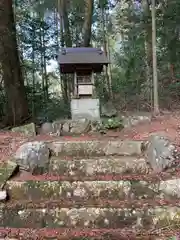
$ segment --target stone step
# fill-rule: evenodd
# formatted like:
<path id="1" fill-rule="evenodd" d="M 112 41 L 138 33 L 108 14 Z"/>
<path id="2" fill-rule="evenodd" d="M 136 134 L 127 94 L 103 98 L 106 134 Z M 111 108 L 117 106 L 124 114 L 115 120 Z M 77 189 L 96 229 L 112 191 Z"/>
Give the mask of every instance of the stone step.
<path id="1" fill-rule="evenodd" d="M 56 200 L 48 200 L 50 199 L 42 200 L 33 200 L 35 201 L 29 200 L 13 200 L 15 201 L 9 200 L 6 205 L 6 209 L 12 209 L 16 208 L 20 209 L 43 208 L 80 208 L 84 207 L 91 208 L 95 207 L 98 208 L 135 208 L 141 208 L 145 209 L 150 207 L 159 206 L 161 207 L 166 206 L 172 207 L 177 206 L 175 207 L 180 207 L 180 199 L 176 200 L 166 200 L 158 199 L 160 200 L 154 199 L 156 200 L 152 199 L 130 200 L 108 200 L 105 198 L 94 199 L 94 201 L 90 199 L 91 200 L 87 199 L 73 200 L 74 199 L 64 201 L 64 199 L 60 198 Z"/>
<path id="2" fill-rule="evenodd" d="M 117 228 L 122 229 L 127 227 L 138 230 L 154 230 L 166 228 L 169 226 L 173 230 L 178 230 L 180 223 L 180 207 L 172 207 L 166 206 L 162 207 L 158 206 L 143 208 L 136 208 L 132 207 L 128 208 L 94 208 L 96 207 L 88 208 L 83 207 L 81 208 L 63 208 L 59 207 L 47 208 L 33 208 L 35 207 L 29 209 L 21 207 L 21 208 L 16 207 L 9 209 L 4 205 L 0 205 L 0 227 L 28 228 L 54 228 L 54 229 L 63 227 L 72 228 L 79 228 L 77 227 L 86 228 L 104 228 L 115 229 Z"/>
<path id="3" fill-rule="evenodd" d="M 11 179 L 18 181 L 30 181 L 28 180 L 37 181 L 48 181 L 46 180 L 53 181 L 67 181 L 71 182 L 76 181 L 121 181 L 119 180 L 128 181 L 138 181 L 155 182 L 163 181 L 171 179 L 175 179 L 180 178 L 180 169 L 178 168 L 177 167 L 176 171 L 172 171 L 157 173 L 151 171 L 150 170 L 148 174 L 137 174 L 133 173 L 127 174 L 119 174 L 115 173 L 111 174 L 107 174 L 101 175 L 103 174 L 81 176 L 79 175 L 69 175 L 71 174 L 65 175 L 59 175 L 50 173 L 46 173 L 42 175 L 33 175 L 27 172 L 20 172 L 9 179 L 13 180 Z M 0 178 L 0 183 L 1 183 L 4 178 L 2 178 L 1 180 Z M 1 168 L 0 170 L 0 175 L 1 173 Z"/>
<path id="4" fill-rule="evenodd" d="M 180 199 L 180 178 L 162 181 L 153 182 L 143 181 L 122 181 L 79 181 L 69 182 L 71 181 L 48 180 L 42 177 L 38 180 L 16 181 L 8 181 L 6 186 L 9 192 L 10 198 L 13 200 L 31 200 L 50 199 L 52 200 L 63 199 L 63 201 L 68 201 L 70 200 L 75 201 L 88 200 L 93 202 L 100 198 L 108 200 L 117 200 L 121 201 L 128 200 L 128 201 L 144 199 L 164 199 L 169 200 Z"/>
<path id="5" fill-rule="evenodd" d="M 119 140 L 89 140 L 83 141 L 85 140 L 78 140 L 74 141 L 70 140 L 72 141 L 59 141 L 47 142 L 51 151 L 52 155 L 59 156 L 71 156 L 76 157 L 81 156 L 85 157 L 90 156 L 104 156 L 104 155 L 108 156 L 112 155 L 131 156 L 138 156 L 142 154 L 144 147 L 144 143 L 143 141 Z"/>
<path id="6" fill-rule="evenodd" d="M 87 159 L 77 159 L 73 158 L 73 160 L 63 160 L 59 157 L 55 157 L 51 158 L 49 169 L 49 172 L 54 175 L 69 176 L 78 176 L 82 177 L 89 176 L 106 175 L 113 174 L 146 174 L 150 172 L 150 170 L 144 158 L 141 158 L 129 156 L 105 156 L 103 157 L 96 157 Z"/>
<path id="7" fill-rule="evenodd" d="M 137 229 L 132 230 L 132 228 L 116 229 L 99 229 L 77 228 L 62 228 L 54 229 L 50 228 L 44 229 L 17 228 L 0 228 L 0 239 L 19 240 L 33 239 L 54 240 L 110 240 L 108 239 L 115 240 L 170 240 L 170 237 L 178 235 L 178 231 L 175 231 L 171 229 L 163 229 L 155 231 L 151 231 L 143 230 L 138 231 Z"/>

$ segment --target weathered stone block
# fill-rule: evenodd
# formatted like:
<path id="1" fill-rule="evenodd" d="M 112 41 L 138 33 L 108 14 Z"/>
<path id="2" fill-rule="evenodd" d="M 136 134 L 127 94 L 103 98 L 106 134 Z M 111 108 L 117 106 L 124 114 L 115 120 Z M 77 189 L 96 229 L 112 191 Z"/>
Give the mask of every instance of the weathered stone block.
<path id="1" fill-rule="evenodd" d="M 12 127 L 12 132 L 15 132 L 22 133 L 27 136 L 35 136 L 36 134 L 36 128 L 34 123 L 29 123 L 31 124 L 28 124 L 21 126 L 13 128 Z"/>
<path id="2" fill-rule="evenodd" d="M 35 141 L 33 142 L 29 142 L 25 143 L 19 147 L 15 154 L 14 158 L 20 169 L 24 170 L 29 171 L 33 174 L 41 174 L 47 171 L 49 163 L 49 155 L 50 155 L 48 146 L 47 145 L 47 144 L 41 141 Z"/>
<path id="3" fill-rule="evenodd" d="M 115 199 L 124 200 L 130 191 L 131 187 L 131 183 L 127 181 L 126 182 L 120 181 L 97 181 L 77 182 L 73 182 L 61 181 L 63 182 L 55 181 L 33 181 L 21 182 L 9 181 L 7 186 L 9 190 L 12 199 L 16 200 L 25 199 L 33 200 L 46 199 L 60 199 L 69 200 L 74 199 L 72 200 L 89 199 L 96 199 L 100 197 L 108 199 Z"/>
<path id="4" fill-rule="evenodd" d="M 0 164 L 0 184 L 2 185 L 10 178 L 17 168 L 19 166 L 13 161 L 9 160 L 9 161 L 4 162 Z"/>
<path id="5" fill-rule="evenodd" d="M 105 155 L 108 156 L 112 155 L 127 156 L 136 156 L 141 154 L 142 152 L 143 141 L 131 141 L 125 140 L 127 141 L 115 140 L 110 141 L 104 140 L 89 140 L 85 141 L 56 141 L 48 144 L 52 152 L 55 156 L 63 156 L 61 155 L 70 156 L 75 156 L 73 157 L 81 156 L 85 157 L 90 156 L 101 156 Z"/>
<path id="6" fill-rule="evenodd" d="M 122 115 L 121 118 L 122 118 L 124 127 L 130 127 L 138 125 L 145 123 L 150 122 L 152 118 L 151 114 L 147 113 L 140 113 L 142 112 L 134 114 L 128 115 Z"/>
<path id="7" fill-rule="evenodd" d="M 173 180 L 161 181 L 154 183 L 143 181 L 81 181 L 77 182 L 59 181 L 33 181 L 21 182 L 9 181 L 7 185 L 12 200 L 20 200 L 25 199 L 29 200 L 52 199 L 60 199 L 64 201 L 69 200 L 77 201 L 82 200 L 96 201 L 97 199 L 116 200 L 122 201 L 127 200 L 131 201 L 135 200 L 146 199 L 152 200 L 159 199 L 172 200 L 176 199 L 180 199 L 180 179 Z"/>
<path id="8" fill-rule="evenodd" d="M 7 209 L 5 205 L 1 205 L 0 208 L 1 213 L 0 218 L 0 226 L 2 227 L 29 228 L 56 228 L 67 227 L 102 228 L 112 229 L 113 228 L 124 228 L 128 226 L 130 228 L 139 230 L 150 229 L 160 229 L 171 225 L 171 230 L 178 230 L 180 222 L 180 207 L 165 207 L 143 208 L 139 209 L 129 208 L 74 208 L 43 208 L 27 209 L 12 207 L 11 209 Z"/>
<path id="9" fill-rule="evenodd" d="M 140 155 L 142 152 L 142 148 L 143 142 L 141 141 L 132 141 L 128 140 L 120 141 L 116 140 L 118 141 L 109 141 L 105 147 L 104 148 L 105 155 L 122 155 L 129 156 Z"/>
<path id="10" fill-rule="evenodd" d="M 147 161 L 150 165 L 153 170 L 157 172 L 161 172 L 166 169 L 172 166 L 175 164 L 176 158 L 177 153 L 176 148 L 171 141 L 164 135 L 163 137 L 162 133 L 152 134 L 149 139 L 149 143 L 147 147 L 146 155 Z"/>
<path id="11" fill-rule="evenodd" d="M 38 133 L 38 134 L 45 135 L 49 135 L 55 133 L 54 130 L 53 125 L 52 127 L 52 123 L 48 122 L 46 122 L 42 124 L 40 128 L 39 126 Z"/>
<path id="12" fill-rule="evenodd" d="M 128 156 L 123 156 L 115 157 L 110 156 L 108 157 L 100 157 L 85 159 L 73 159 L 73 161 L 69 160 L 70 161 L 60 159 L 55 157 L 50 160 L 49 172 L 53 174 L 53 175 L 72 176 L 90 176 L 114 174 L 145 174 L 149 172 L 149 169 L 146 163 L 145 159 Z"/>

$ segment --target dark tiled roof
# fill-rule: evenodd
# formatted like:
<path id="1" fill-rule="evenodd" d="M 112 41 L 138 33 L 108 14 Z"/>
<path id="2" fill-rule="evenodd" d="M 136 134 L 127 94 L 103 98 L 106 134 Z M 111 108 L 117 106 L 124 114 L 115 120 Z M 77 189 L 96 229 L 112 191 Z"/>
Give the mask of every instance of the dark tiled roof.
<path id="1" fill-rule="evenodd" d="M 109 63 L 108 59 L 105 54 L 101 49 L 97 48 L 85 48 L 81 47 L 83 48 L 63 48 L 59 54 L 58 61 L 60 65 L 73 64 L 73 65 L 80 64 L 101 64 L 105 65 Z"/>

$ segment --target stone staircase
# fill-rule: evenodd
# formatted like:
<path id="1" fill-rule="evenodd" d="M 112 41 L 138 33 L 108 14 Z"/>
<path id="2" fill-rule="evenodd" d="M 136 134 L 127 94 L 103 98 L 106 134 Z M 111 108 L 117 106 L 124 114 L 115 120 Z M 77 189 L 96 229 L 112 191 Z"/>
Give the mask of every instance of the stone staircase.
<path id="1" fill-rule="evenodd" d="M 150 240 L 170 239 L 180 227 L 180 197 L 180 180 L 171 173 L 157 175 L 151 172 L 146 163 L 144 156 L 144 143 L 140 141 L 100 140 L 82 141 L 57 141 L 48 143 L 52 153 L 48 174 L 41 176 L 25 176 L 22 178 L 15 178 L 7 182 L 6 187 L 9 193 L 10 199 L 7 203 L 0 204 L 0 239 L 49 239 L 90 240 L 99 239 L 104 240 L 109 239 L 113 240 L 132 239 L 152 239 Z"/>

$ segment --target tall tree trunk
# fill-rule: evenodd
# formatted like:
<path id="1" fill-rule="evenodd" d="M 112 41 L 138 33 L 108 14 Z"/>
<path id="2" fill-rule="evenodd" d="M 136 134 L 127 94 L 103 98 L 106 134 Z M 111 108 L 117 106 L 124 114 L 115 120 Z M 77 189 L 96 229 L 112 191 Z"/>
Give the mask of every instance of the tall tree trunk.
<path id="1" fill-rule="evenodd" d="M 84 23 L 83 27 L 82 32 L 83 39 L 82 46 L 87 47 L 91 46 L 90 45 L 91 37 L 92 18 L 93 14 L 94 0 L 85 0 L 85 14 Z"/>
<path id="2" fill-rule="evenodd" d="M 40 52 L 40 56 L 41 70 L 42 83 L 43 97 L 43 102 L 46 103 L 46 96 L 45 83 L 45 79 L 44 68 L 43 53 L 43 33 L 42 26 L 40 26 L 40 50 L 41 48 Z"/>
<path id="3" fill-rule="evenodd" d="M 16 30 L 13 11 L 12 0 L 1 0 L 0 3 L 0 60 L 2 67 L 3 75 L 5 90 L 7 98 L 7 110 L 8 110 L 7 114 L 8 124 L 19 124 L 28 117 L 28 105 L 26 95 L 23 78 L 20 63 L 18 52 L 17 42 L 16 35 Z"/>
<path id="4" fill-rule="evenodd" d="M 36 56 L 35 51 L 35 39 L 36 29 L 34 23 L 32 26 L 33 39 L 32 40 L 32 118 L 34 119 L 36 115 L 35 108 L 35 71 L 36 73 L 35 66 L 35 56 L 36 58 L 35 54 Z"/>
<path id="5" fill-rule="evenodd" d="M 154 114 L 157 115 L 159 114 L 159 102 L 158 89 L 158 85 L 157 68 L 157 62 L 156 43 L 156 15 L 155 0 L 152 0 L 152 41 L 153 59 L 153 88 L 154 108 Z"/>
<path id="6" fill-rule="evenodd" d="M 108 21 L 106 9 L 108 4 L 103 1 L 100 5 L 99 3 L 99 8 L 101 11 L 101 26 L 100 26 L 102 31 L 101 36 L 102 34 L 102 42 L 104 50 L 105 53 L 108 58 L 110 57 L 109 52 L 109 40 L 107 32 L 107 23 Z M 105 77 L 104 86 L 108 94 L 108 98 L 112 99 L 112 89 L 111 78 L 109 66 L 106 66 L 105 69 Z"/>
<path id="7" fill-rule="evenodd" d="M 59 0 L 59 6 L 61 26 L 61 46 L 64 47 L 64 42 L 66 47 L 72 47 L 72 38 L 71 34 L 69 21 L 67 7 L 68 1 L 66 0 Z M 70 96 L 69 98 L 70 93 L 69 95 L 70 90 L 68 82 L 69 81 L 73 82 L 73 78 L 71 76 L 70 79 L 66 76 L 61 76 L 62 83 L 63 87 L 63 96 L 64 100 L 67 105 L 69 104 Z"/>
<path id="8" fill-rule="evenodd" d="M 151 59 L 152 53 L 149 51 L 152 50 L 152 45 L 149 45 L 149 43 L 146 37 L 144 43 L 145 55 L 145 72 L 146 80 L 144 85 L 143 83 L 142 93 L 144 98 L 147 99 L 148 103 L 150 103 L 152 108 L 152 105 L 153 101 L 152 96 L 152 70 L 151 65 L 152 67 L 152 61 Z"/>
<path id="9" fill-rule="evenodd" d="M 142 2 L 142 6 L 144 14 L 144 40 L 145 58 L 145 62 L 146 70 L 145 68 L 146 80 L 142 90 L 143 94 L 146 98 L 146 99 L 150 101 L 151 106 L 151 108 L 153 103 L 152 94 L 152 27 L 151 16 L 150 5 L 148 0 L 143 0 Z"/>
<path id="10" fill-rule="evenodd" d="M 46 54 L 46 48 L 45 39 L 45 35 L 44 26 L 42 29 L 42 38 L 43 54 L 43 62 L 44 72 L 45 88 L 45 97 L 47 103 L 49 99 L 49 91 L 48 78 L 47 69 Z"/>
<path id="11" fill-rule="evenodd" d="M 67 0 L 59 0 L 59 6 L 60 4 L 59 8 L 60 12 L 61 20 L 63 20 L 64 37 L 65 43 L 67 48 L 68 47 L 72 47 L 72 41 L 70 29 L 68 14 L 67 7 Z"/>
<path id="12" fill-rule="evenodd" d="M 64 48 L 66 44 L 66 46 L 67 46 L 71 44 L 71 39 L 67 38 L 68 36 L 67 34 L 65 38 L 65 33 L 63 32 L 70 32 L 69 27 L 69 21 L 67 17 L 68 17 L 66 8 L 64 0 L 60 0 L 58 1 L 60 20 L 60 32 L 61 48 Z M 68 98 L 68 88 L 67 83 L 66 76 L 62 75 L 60 71 L 61 85 L 61 87 L 63 98 L 66 104 L 68 104 L 69 99 Z M 64 15 L 66 15 L 65 19 L 66 17 L 66 29 L 64 29 Z M 68 21 L 68 25 L 67 23 Z"/>

